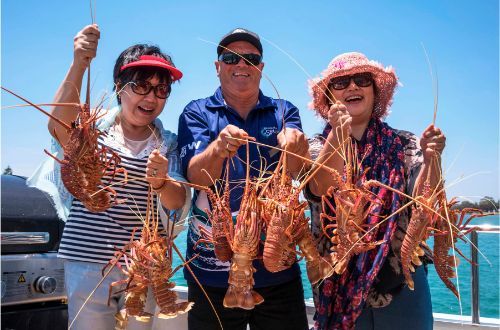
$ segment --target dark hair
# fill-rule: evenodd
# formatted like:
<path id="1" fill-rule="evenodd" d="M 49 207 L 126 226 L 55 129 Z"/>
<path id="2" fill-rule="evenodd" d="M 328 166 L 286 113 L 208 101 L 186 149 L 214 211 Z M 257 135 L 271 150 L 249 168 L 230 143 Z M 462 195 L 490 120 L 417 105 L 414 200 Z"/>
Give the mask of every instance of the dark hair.
<path id="1" fill-rule="evenodd" d="M 128 83 L 134 80 L 147 80 L 155 76 L 158 78 L 161 83 L 165 83 L 171 86 L 172 80 L 170 71 L 157 67 L 129 67 L 122 71 L 120 70 L 123 65 L 139 60 L 139 57 L 143 55 L 151 55 L 160 57 L 170 62 L 172 66 L 175 66 L 170 56 L 164 54 L 158 46 L 145 44 L 136 44 L 124 50 L 119 56 L 116 61 L 113 72 L 114 90 L 119 86 L 122 88 Z M 121 104 L 121 100 L 118 94 L 117 97 L 118 104 Z"/>

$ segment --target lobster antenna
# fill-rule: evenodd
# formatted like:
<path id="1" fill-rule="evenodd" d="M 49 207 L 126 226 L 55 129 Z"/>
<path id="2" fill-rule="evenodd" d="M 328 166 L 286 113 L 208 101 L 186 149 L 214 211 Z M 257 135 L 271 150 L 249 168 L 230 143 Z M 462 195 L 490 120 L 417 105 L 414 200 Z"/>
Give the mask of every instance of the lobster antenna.
<path id="1" fill-rule="evenodd" d="M 88 67 L 87 72 L 87 86 L 86 95 L 85 104 L 89 106 L 90 108 L 90 79 L 91 63 L 91 59 L 89 59 Z"/>
<path id="2" fill-rule="evenodd" d="M 89 59 L 87 74 L 87 87 L 85 104 L 87 104 L 90 108 L 90 71 L 91 59 Z M 92 0 L 89 0 L 90 8 L 90 12 L 91 20 L 92 24 L 95 24 L 94 10 L 93 9 Z"/>
<path id="3" fill-rule="evenodd" d="M 56 117 L 46 111 L 39 106 L 33 103 L 25 98 L 6 88 L 2 86 L 0 86 L 1 89 L 22 100 L 46 115 L 55 121 L 68 130 L 72 127 L 70 126 Z"/>
<path id="4" fill-rule="evenodd" d="M 174 243 L 172 245 L 175 251 L 181 260 L 185 265 L 185 266 L 193 277 L 193 278 L 207 299 L 214 313 L 221 328 L 222 330 L 223 328 L 222 322 L 213 304 L 206 291 L 203 287 L 187 262 L 184 258 L 182 254 Z"/>
<path id="5" fill-rule="evenodd" d="M 103 275 L 102 279 L 98 282 L 96 286 L 90 293 L 88 297 L 87 297 L 75 316 L 70 324 L 69 323 L 68 329 L 71 329 L 74 323 L 87 303 L 91 298 L 110 273 L 113 270 L 116 263 L 115 264 L 111 266 L 107 272 Z"/>
<path id="6" fill-rule="evenodd" d="M 90 12 L 92 24 L 95 24 L 95 8 L 93 8 L 93 5 L 92 0 L 89 0 L 90 8 Z"/>
<path id="7" fill-rule="evenodd" d="M 290 54 L 284 50 L 276 44 L 269 40 L 263 37 L 260 38 L 267 42 L 287 56 L 292 62 L 296 64 L 309 79 L 313 78 L 309 72 Z M 330 93 L 325 92 L 322 92 L 331 103 L 336 103 L 337 99 Z M 328 86 L 322 80 L 322 83 L 326 89 L 327 90 L 328 90 Z"/>
<path id="8" fill-rule="evenodd" d="M 434 125 L 436 120 L 438 104 L 438 82 L 437 71 L 436 74 L 436 79 L 434 79 L 433 71 L 431 62 L 423 42 L 421 42 L 421 45 L 423 49 L 426 59 L 430 73 L 434 91 L 434 111 L 432 124 Z"/>
<path id="9" fill-rule="evenodd" d="M 449 232 L 451 243 L 451 250 L 453 258 L 453 265 L 455 269 L 454 271 L 456 276 L 456 288 L 458 297 L 458 301 L 459 305 L 460 315 L 463 316 L 463 312 L 462 301 L 460 293 L 459 273 L 458 268 L 458 261 L 455 250 L 456 249 L 455 242 L 453 238 L 453 230 L 455 230 L 451 227 L 453 226 L 450 220 L 450 216 L 447 208 L 445 204 L 444 207 L 444 211 L 446 220 L 446 224 L 448 225 Z"/>

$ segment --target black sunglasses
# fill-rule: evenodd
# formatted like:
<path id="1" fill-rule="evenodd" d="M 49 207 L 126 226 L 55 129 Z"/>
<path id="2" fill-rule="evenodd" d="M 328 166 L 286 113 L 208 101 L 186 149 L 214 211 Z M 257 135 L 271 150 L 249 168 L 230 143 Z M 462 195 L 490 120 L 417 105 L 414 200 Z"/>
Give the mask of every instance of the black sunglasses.
<path id="1" fill-rule="evenodd" d="M 373 84 L 373 79 L 371 73 L 366 72 L 362 73 L 358 73 L 353 75 L 349 75 L 337 77 L 332 78 L 327 86 L 336 90 L 342 90 L 346 88 L 350 85 L 351 79 L 359 87 L 367 87 Z"/>
<path id="2" fill-rule="evenodd" d="M 153 86 L 150 82 L 146 81 L 131 81 L 131 88 L 134 93 L 141 95 L 148 95 L 153 88 L 155 96 L 161 99 L 166 99 L 170 95 L 171 89 L 170 84 L 161 83 L 155 86 Z"/>
<path id="3" fill-rule="evenodd" d="M 248 64 L 256 66 L 260 64 L 262 60 L 262 56 L 257 54 L 242 54 L 228 53 L 224 53 L 219 56 L 218 60 L 223 62 L 226 64 L 233 65 L 239 63 L 240 59 L 244 59 L 246 64 Z"/>

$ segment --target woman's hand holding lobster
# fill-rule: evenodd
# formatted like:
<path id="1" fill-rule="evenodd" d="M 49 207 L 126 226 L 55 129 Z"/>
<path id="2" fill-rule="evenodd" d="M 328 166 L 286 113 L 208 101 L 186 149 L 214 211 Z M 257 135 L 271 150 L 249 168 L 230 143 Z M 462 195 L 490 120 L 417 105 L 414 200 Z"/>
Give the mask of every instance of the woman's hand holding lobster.
<path id="1" fill-rule="evenodd" d="M 433 157 L 437 157 L 439 159 L 445 147 L 446 138 L 440 129 L 431 124 L 425 130 L 422 134 L 420 141 L 420 146 L 423 153 L 424 159 L 424 163 L 430 163 Z"/>
<path id="2" fill-rule="evenodd" d="M 332 128 L 332 133 L 335 137 L 335 142 L 340 145 L 350 136 L 351 132 L 351 125 L 352 119 L 351 115 L 347 112 L 347 107 L 339 101 L 335 102 L 337 103 L 332 104 L 329 110 L 327 119 Z"/>
<path id="3" fill-rule="evenodd" d="M 168 159 L 160 153 L 158 149 L 156 149 L 151 152 L 146 167 L 146 179 L 155 191 L 159 191 L 163 189 L 167 183 L 167 179 L 171 179 L 168 175 Z"/>
<path id="4" fill-rule="evenodd" d="M 74 58 L 73 65 L 83 70 L 87 68 L 91 60 L 96 57 L 98 42 L 100 35 L 99 27 L 95 24 L 85 26 L 74 38 Z"/>

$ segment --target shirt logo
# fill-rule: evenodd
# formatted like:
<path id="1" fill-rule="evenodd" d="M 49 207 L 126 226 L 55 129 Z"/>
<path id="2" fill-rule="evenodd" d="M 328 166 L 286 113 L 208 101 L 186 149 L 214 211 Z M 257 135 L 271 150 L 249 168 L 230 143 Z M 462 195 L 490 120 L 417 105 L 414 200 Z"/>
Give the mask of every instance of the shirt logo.
<path id="1" fill-rule="evenodd" d="M 199 147 L 201 143 L 201 141 L 194 141 L 191 143 L 186 145 L 181 148 L 180 157 L 183 158 L 187 153 L 187 148 L 189 148 L 189 150 L 197 150 Z"/>
<path id="2" fill-rule="evenodd" d="M 261 130 L 261 135 L 262 135 L 267 138 L 274 134 L 277 134 L 278 132 L 278 128 L 276 127 L 266 127 Z"/>

